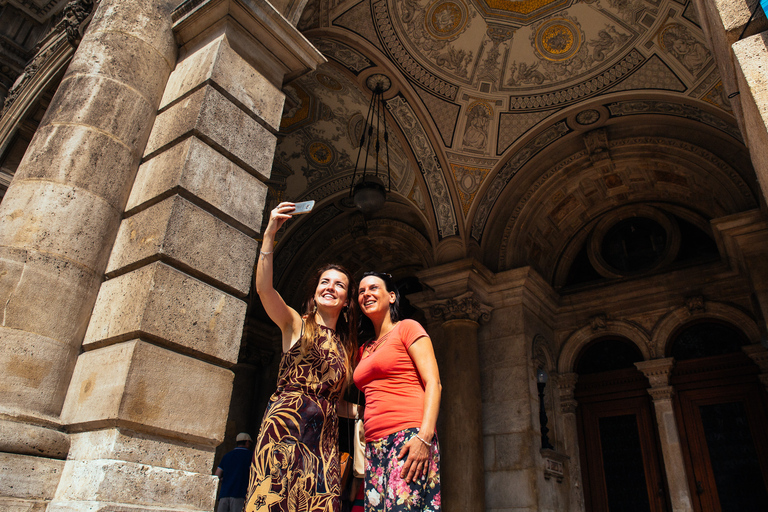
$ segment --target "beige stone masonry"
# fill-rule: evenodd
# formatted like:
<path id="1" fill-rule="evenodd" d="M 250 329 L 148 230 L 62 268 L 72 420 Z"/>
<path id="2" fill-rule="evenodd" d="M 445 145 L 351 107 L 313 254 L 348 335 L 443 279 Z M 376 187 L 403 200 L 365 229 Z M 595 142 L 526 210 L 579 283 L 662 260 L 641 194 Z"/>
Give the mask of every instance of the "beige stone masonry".
<path id="1" fill-rule="evenodd" d="M 169 103 L 182 97 L 201 84 L 208 83 L 216 84 L 218 90 L 242 105 L 244 111 L 251 112 L 256 119 L 260 119 L 275 131 L 279 130 L 284 100 L 284 93 L 272 84 L 268 79 L 253 68 L 229 46 L 227 35 L 223 34 L 203 48 L 181 61 L 171 75 L 160 108 L 165 109 Z"/>
<path id="2" fill-rule="evenodd" d="M 205 86 L 176 103 L 158 116 L 145 151 L 145 159 L 151 158 L 155 153 L 184 138 L 193 135 L 203 139 L 218 151 L 223 153 L 253 174 L 259 174 L 269 178 L 277 138 L 217 90 L 210 86 Z"/>
<path id="3" fill-rule="evenodd" d="M 731 47 L 740 37 L 754 10 L 759 8 L 759 0 L 693 0 L 700 17 L 702 28 L 709 42 L 708 46 L 712 52 L 722 80 L 725 93 L 729 98 L 733 112 L 738 122 L 740 128 L 744 131 L 744 122 L 742 112 L 741 99 L 738 93 L 739 89 L 734 61 Z"/>
<path id="4" fill-rule="evenodd" d="M 8 453 L 0 453 L 0 496 L 7 498 L 14 498 L 20 500 L 31 500 L 38 505 L 43 504 L 52 499 L 64 467 L 64 461 L 46 458 Z M 9 506 L 5 509 L 3 500 L 0 498 L 0 510 L 15 510 Z M 19 502 L 18 507 L 24 507 L 23 502 Z"/>
<path id="5" fill-rule="evenodd" d="M 160 467 L 173 468 L 187 472 L 208 473 L 212 468 L 215 451 L 213 447 L 196 445 L 157 437 L 123 428 L 110 428 L 87 432 L 75 433 L 70 436 L 72 445 L 69 458 L 85 461 L 106 459 L 126 461 Z"/>
<path id="6" fill-rule="evenodd" d="M 176 49 L 168 20 L 173 2 L 127 2 L 123 0 L 102 0 L 33 138 L 0 207 L 0 301 L 4 306 L 0 337 L 3 341 L 0 356 L 0 401 L 3 421 L 18 422 L 23 428 L 8 428 L 3 447 L 4 453 L 62 457 L 68 443 L 63 442 L 59 417 L 69 382 L 117 229 L 166 81 L 176 59 Z M 40 435 L 38 428 L 50 429 L 50 435 Z M 30 430 L 39 434 L 35 438 L 23 435 Z M 37 507 L 37 500 L 30 498 L 28 506 Z"/>
<path id="7" fill-rule="evenodd" d="M 158 342 L 182 351 L 196 354 L 228 365 L 236 363 L 246 307 L 244 302 L 226 293 L 189 276 L 161 262 L 156 262 L 105 282 L 102 286 L 83 345 L 87 349 L 103 345 L 108 342 L 121 341 L 146 334 Z"/>
<path id="8" fill-rule="evenodd" d="M 255 236 L 261 226 L 262 212 L 266 199 L 267 187 L 244 170 L 193 135 L 152 159 L 141 165 L 127 207 L 129 213 L 133 213 L 151 203 L 175 193 L 179 193 L 188 198 L 196 198 L 198 205 L 222 218 L 251 236 Z M 217 172 L 209 172 L 213 168 Z"/>
<path id="9" fill-rule="evenodd" d="M 298 19 L 287 19 L 286 13 L 278 11 L 269 0 L 186 0 L 176 9 L 174 29 L 178 44 L 185 51 L 194 51 L 222 33 L 226 33 L 233 48 L 255 69 L 265 76 L 277 87 L 311 71 L 326 60 L 294 26 Z M 304 6 L 298 2 L 295 6 L 297 17 Z"/>
<path id="10" fill-rule="evenodd" d="M 59 486 L 53 501 L 48 508 L 48 512 L 79 510 L 120 511 L 132 510 L 173 511 L 212 511 L 214 507 L 219 478 L 209 474 L 193 473 L 143 464 L 109 460 L 86 461 L 68 460 L 65 465 L 62 477 L 63 482 L 76 482 L 78 485 Z M 163 507 L 157 507 L 157 503 L 162 503 Z M 72 506 L 72 502 L 77 503 L 77 507 Z"/>
<path id="11" fill-rule="evenodd" d="M 173 196 L 123 221 L 121 225 L 107 270 L 108 277 L 153 259 L 169 260 L 177 267 L 187 269 L 194 274 L 202 273 L 206 278 L 215 280 L 219 286 L 241 297 L 247 295 L 251 281 L 251 270 L 259 247 L 256 241 L 179 196 Z"/>
<path id="12" fill-rule="evenodd" d="M 127 342 L 87 352 L 79 357 L 62 415 L 72 431 L 92 430 L 100 428 L 118 426 L 145 433 L 180 439 L 211 447 L 221 442 L 224 432 L 224 422 L 216 420 L 226 417 L 232 385 L 232 371 L 138 340 Z M 146 454 L 136 453 L 131 457 L 134 461 L 143 463 L 147 459 L 155 461 L 158 456 L 150 452 Z M 84 454 L 79 448 L 75 453 Z"/>
<path id="13" fill-rule="evenodd" d="M 753 165 L 765 197 L 768 197 L 768 31 L 736 42 L 732 47 L 737 63 L 737 74 L 747 140 Z"/>

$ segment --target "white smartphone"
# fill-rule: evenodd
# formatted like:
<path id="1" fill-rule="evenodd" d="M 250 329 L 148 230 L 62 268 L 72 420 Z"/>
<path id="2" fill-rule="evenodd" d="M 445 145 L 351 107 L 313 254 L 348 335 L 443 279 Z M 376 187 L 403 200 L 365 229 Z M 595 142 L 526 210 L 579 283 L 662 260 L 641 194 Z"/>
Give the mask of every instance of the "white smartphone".
<path id="1" fill-rule="evenodd" d="M 295 210 L 290 215 L 298 215 L 308 213 L 313 209 L 315 203 L 314 199 L 309 201 L 295 203 Z"/>

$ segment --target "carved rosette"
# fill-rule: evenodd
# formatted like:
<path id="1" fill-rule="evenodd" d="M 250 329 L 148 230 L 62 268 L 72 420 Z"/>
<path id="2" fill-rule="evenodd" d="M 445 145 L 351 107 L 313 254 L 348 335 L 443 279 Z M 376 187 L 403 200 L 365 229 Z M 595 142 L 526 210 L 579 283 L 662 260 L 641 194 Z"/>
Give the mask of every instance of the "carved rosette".
<path id="1" fill-rule="evenodd" d="M 472 291 L 451 299 L 436 301 L 431 304 L 428 309 L 429 316 L 433 319 L 446 321 L 458 319 L 468 319 L 478 323 L 486 322 L 490 319 L 492 308 L 476 300 Z"/>

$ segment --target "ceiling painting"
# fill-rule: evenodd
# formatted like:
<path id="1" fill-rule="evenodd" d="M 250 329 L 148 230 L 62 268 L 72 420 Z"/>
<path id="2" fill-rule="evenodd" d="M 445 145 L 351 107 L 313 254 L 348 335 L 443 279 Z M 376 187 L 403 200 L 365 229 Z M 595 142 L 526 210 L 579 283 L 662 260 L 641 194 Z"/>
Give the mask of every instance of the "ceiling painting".
<path id="1" fill-rule="evenodd" d="M 398 89 L 385 100 L 399 134 L 392 185 L 413 207 L 432 221 L 436 241 L 465 233 L 481 244 L 494 210 L 505 208 L 507 199 L 520 179 L 518 172 L 545 174 L 549 169 L 533 169 L 529 164 L 574 134 L 600 126 L 630 126 L 638 119 L 659 118 L 698 123 L 702 130 L 713 130 L 740 144 L 740 135 L 691 1 L 655 0 L 384 0 L 361 1 L 311 0 L 301 23 L 312 43 L 357 79 L 317 70 L 310 83 L 300 82 L 292 95 L 310 94 L 316 104 L 293 113 L 278 152 L 279 162 L 293 168 L 289 190 L 309 194 L 334 193 L 348 186 L 350 170 L 369 95 L 358 90 L 370 73 L 385 73 Z M 577 205 L 567 193 L 547 217 L 551 223 L 571 222 Z M 615 172 L 601 185 L 620 198 L 630 184 Z M 547 254 L 543 229 L 537 253 Z"/>
<path id="2" fill-rule="evenodd" d="M 297 199 L 310 196 L 319 201 L 325 197 L 315 197 L 315 191 L 322 190 L 326 193 L 335 193 L 350 186 L 356 160 L 360 138 L 364 124 L 363 112 L 367 112 L 369 100 L 350 80 L 331 65 L 325 65 L 285 87 L 289 100 L 280 130 L 286 135 L 280 140 L 275 157 L 275 166 L 292 169 L 293 173 L 286 180 L 285 198 Z M 411 192 L 411 188 L 420 186 L 414 175 L 414 164 L 397 137 L 390 137 L 388 155 L 382 151 L 378 156 L 371 152 L 372 159 L 378 159 L 379 173 L 386 173 L 387 158 L 389 162 L 392 189 L 407 197 Z M 355 55 L 336 45 L 344 56 Z M 372 170 L 376 165 L 376 161 L 371 161 L 368 165 Z M 331 187 L 323 186 L 332 181 L 336 184 Z"/>

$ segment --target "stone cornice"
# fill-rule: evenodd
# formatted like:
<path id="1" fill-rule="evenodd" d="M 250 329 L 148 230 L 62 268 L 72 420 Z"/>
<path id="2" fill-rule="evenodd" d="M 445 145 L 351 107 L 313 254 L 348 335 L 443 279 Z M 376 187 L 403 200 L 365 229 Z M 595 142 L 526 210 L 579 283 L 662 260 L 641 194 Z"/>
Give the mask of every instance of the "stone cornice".
<path id="1" fill-rule="evenodd" d="M 255 41 L 253 48 L 245 51 L 243 57 L 251 61 L 251 54 L 257 48 L 262 48 L 263 58 L 272 62 L 263 63 L 271 70 L 261 70 L 266 75 L 272 70 L 280 70 L 281 82 L 278 86 L 313 70 L 319 65 L 327 61 L 322 54 L 279 12 L 266 0 L 186 0 L 175 9 L 172 16 L 174 21 L 173 29 L 179 46 L 194 45 L 196 41 L 208 37 L 207 31 L 228 18 Z"/>

